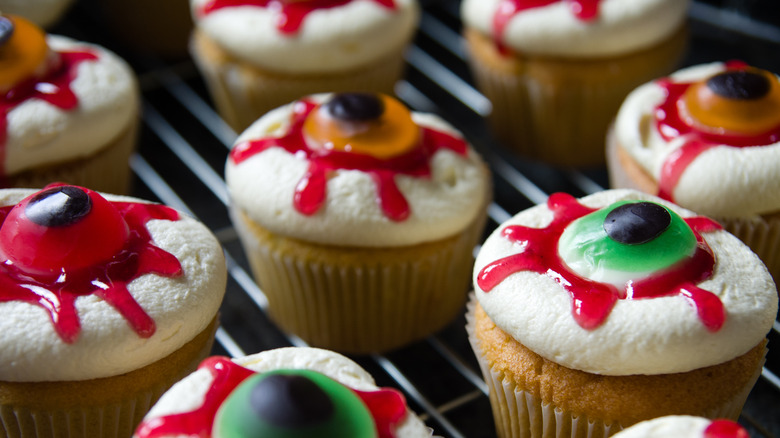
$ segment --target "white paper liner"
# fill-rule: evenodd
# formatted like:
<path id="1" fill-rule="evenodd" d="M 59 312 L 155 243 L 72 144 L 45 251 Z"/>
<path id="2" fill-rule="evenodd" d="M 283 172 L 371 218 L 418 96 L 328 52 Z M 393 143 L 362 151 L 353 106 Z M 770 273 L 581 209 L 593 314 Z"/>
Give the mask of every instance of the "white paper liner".
<path id="1" fill-rule="evenodd" d="M 560 409 L 551 404 L 546 405 L 532 394 L 520 389 L 499 370 L 492 368 L 488 360 L 481 352 L 481 342 L 475 334 L 475 319 L 476 297 L 472 291 L 467 304 L 466 327 L 469 341 L 477 359 L 484 378 L 489 389 L 489 396 L 498 435 L 502 438 L 602 438 L 618 432 L 631 424 L 622 425 L 618 423 L 607 424 L 598 419 L 590 419 L 585 416 L 576 416 Z M 762 367 L 758 365 L 755 375 L 743 391 L 735 396 L 732 401 L 699 415 L 710 418 L 727 418 L 736 421 L 749 394 L 760 375 Z M 769 351 L 765 347 L 764 355 Z"/>

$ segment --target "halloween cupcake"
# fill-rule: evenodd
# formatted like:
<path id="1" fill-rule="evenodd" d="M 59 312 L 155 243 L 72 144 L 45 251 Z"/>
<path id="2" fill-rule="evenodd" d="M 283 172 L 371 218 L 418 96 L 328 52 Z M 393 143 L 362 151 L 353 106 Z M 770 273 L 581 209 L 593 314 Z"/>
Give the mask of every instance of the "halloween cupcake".
<path id="1" fill-rule="evenodd" d="M 775 278 L 780 274 L 780 189 L 780 176 L 776 171 L 780 161 L 780 82 L 775 74 L 735 61 L 724 63 L 712 63 L 686 68 L 669 77 L 650 82 L 638 88 L 627 97 L 618 114 L 608 142 L 610 184 L 615 187 L 635 188 L 670 200 L 684 207 L 716 219 L 729 231 L 744 241 L 759 255 Z"/>
<path id="2" fill-rule="evenodd" d="M 219 438 L 261 436 L 292 438 L 301 437 L 430 438 L 433 432 L 408 409 L 402 394 L 394 389 L 377 387 L 369 374 L 350 359 L 330 351 L 313 348 L 287 347 L 234 359 L 212 357 L 204 361 L 198 370 L 172 387 L 151 410 L 136 431 L 135 438 L 170 438 L 182 436 L 196 436 L 204 438 Z"/>
<path id="3" fill-rule="evenodd" d="M 522 212 L 500 226 L 487 240 L 477 256 L 474 273 L 475 299 L 468 314 L 470 339 L 490 390 L 490 399 L 500 437 L 604 437 L 640 421 L 667 415 L 686 415 L 736 419 L 763 366 L 767 332 L 771 329 L 777 310 L 777 290 L 764 265 L 748 247 L 713 221 L 647 194 L 623 189 L 597 193 L 578 200 L 567 194 L 553 194 L 546 203 Z"/>
<path id="4" fill-rule="evenodd" d="M 284 329 L 299 336 L 312 345 L 353 354 L 390 350 L 433 333 L 463 310 L 473 257 L 472 252 L 483 230 L 490 196 L 489 172 L 481 159 L 456 130 L 435 115 L 410 112 L 403 104 L 389 96 L 369 93 L 342 93 L 310 96 L 267 113 L 239 137 L 228 158 L 226 173 L 233 220 L 259 284 L 268 297 L 270 316 Z"/>
<path id="5" fill-rule="evenodd" d="M 135 147 L 140 98 L 135 76 L 125 62 L 101 47 L 53 35 L 47 35 L 39 28 L 21 16 L 0 16 L 0 146 L 0 187 L 42 187 L 52 182 L 64 182 L 114 193 L 126 193 L 130 180 L 129 158 Z"/>
<path id="6" fill-rule="evenodd" d="M 614 435 L 615 438 L 665 438 L 669 437 L 682 438 L 749 438 L 749 434 L 744 428 L 734 421 L 722 419 L 713 420 L 706 418 L 690 416 L 667 416 L 641 422 Z"/>
<path id="7" fill-rule="evenodd" d="M 191 52 L 207 84 L 219 113 L 239 133 L 268 111 L 306 95 L 323 92 L 370 91 L 391 94 L 397 80 L 401 77 L 404 63 L 403 52 L 416 31 L 419 15 L 417 0 L 314 0 L 289 2 L 206 0 L 190 0 L 195 27 L 191 43 Z"/>
<path id="8" fill-rule="evenodd" d="M 50 187 L 37 192 L 27 189 L 0 190 L 0 352 L 0 436 L 20 438 L 60 437 L 129 437 L 144 414 L 165 390 L 195 368 L 210 351 L 217 324 L 217 312 L 225 290 L 226 268 L 220 245 L 204 225 L 168 207 L 125 197 L 103 195 L 88 189 L 68 185 Z"/>
<path id="9" fill-rule="evenodd" d="M 603 141 L 610 122 L 625 96 L 638 85 L 673 71 L 684 51 L 686 40 L 684 24 L 688 2 L 676 0 L 626 0 L 572 1 L 550 0 L 527 2 L 515 0 L 464 0 L 461 11 L 464 32 L 476 85 L 493 104 L 488 120 L 497 138 L 507 147 L 529 158 L 563 166 L 590 166 L 604 164 Z"/>

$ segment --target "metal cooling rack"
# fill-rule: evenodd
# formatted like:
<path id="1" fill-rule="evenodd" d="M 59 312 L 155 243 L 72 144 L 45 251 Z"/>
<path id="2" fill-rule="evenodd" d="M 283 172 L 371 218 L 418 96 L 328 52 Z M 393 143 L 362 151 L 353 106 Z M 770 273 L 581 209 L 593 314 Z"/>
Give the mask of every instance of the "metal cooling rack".
<path id="1" fill-rule="evenodd" d="M 266 317 L 267 298 L 254 282 L 227 213 L 228 196 L 222 172 L 229 148 L 236 135 L 216 114 L 199 75 L 190 60 L 166 61 L 140 56 L 122 49 L 85 1 L 81 1 L 53 32 L 107 46 L 129 61 L 139 75 L 143 93 L 143 125 L 139 150 L 130 163 L 135 174 L 134 196 L 162 202 L 194 215 L 212 229 L 225 247 L 230 276 L 213 354 L 238 356 L 277 347 L 302 344 L 300 340 L 281 333 Z M 474 88 L 465 61 L 458 14 L 459 1 L 423 1 L 424 12 L 416 43 L 407 51 L 408 71 L 396 90 L 399 97 L 415 110 L 438 113 L 461 130 L 489 163 L 494 173 L 495 201 L 490 207 L 486 234 L 515 213 L 545 200 L 550 193 L 563 190 L 579 197 L 608 187 L 604 168 L 582 171 L 553 168 L 511 156 L 491 138 L 482 119 L 490 110 L 490 102 Z M 466 338 L 462 316 L 439 333 L 407 347 L 382 356 L 356 357 L 357 362 L 373 374 L 379 385 L 401 388 L 411 406 L 440 435 L 448 437 L 494 437 L 495 432 L 486 389 Z M 684 65 L 737 58 L 771 71 L 780 72 L 780 12 L 774 1 L 709 1 L 694 2 L 690 14 L 691 46 Z M 780 437 L 780 349 L 771 350 L 762 374 L 739 420 L 754 437 Z M 770 336 L 770 349 L 780 344 L 780 323 L 776 322 Z"/>

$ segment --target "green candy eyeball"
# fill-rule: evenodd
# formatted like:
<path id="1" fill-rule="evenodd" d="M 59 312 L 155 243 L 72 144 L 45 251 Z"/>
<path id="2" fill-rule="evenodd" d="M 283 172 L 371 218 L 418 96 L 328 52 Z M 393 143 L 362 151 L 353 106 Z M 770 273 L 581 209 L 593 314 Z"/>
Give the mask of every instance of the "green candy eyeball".
<path id="1" fill-rule="evenodd" d="M 693 254 L 697 243 L 693 231 L 679 215 L 659 204 L 649 202 L 621 201 L 577 219 L 567 226 L 559 239 L 558 248 L 559 255 L 569 268 L 581 276 L 596 281 L 613 284 L 621 288 L 627 281 L 640 279 L 670 267 Z"/>
<path id="2" fill-rule="evenodd" d="M 307 370 L 278 370 L 250 376 L 235 389 L 218 410 L 214 423 L 213 438 L 335 438 L 339 437 L 376 438 L 376 432 L 373 417 L 364 403 L 350 388 L 318 372 Z"/>

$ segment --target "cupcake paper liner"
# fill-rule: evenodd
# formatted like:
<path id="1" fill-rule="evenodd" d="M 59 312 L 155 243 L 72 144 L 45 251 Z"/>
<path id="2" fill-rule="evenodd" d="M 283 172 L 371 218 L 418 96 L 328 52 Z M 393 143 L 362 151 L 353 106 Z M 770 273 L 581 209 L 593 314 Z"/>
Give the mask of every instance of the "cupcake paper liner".
<path id="1" fill-rule="evenodd" d="M 606 423 L 602 420 L 572 413 L 559 408 L 551 404 L 546 404 L 533 394 L 518 388 L 509 376 L 500 370 L 493 367 L 488 358 L 481 353 L 481 342 L 475 334 L 475 321 L 476 297 L 472 291 L 467 304 L 466 327 L 469 341 L 488 387 L 490 400 L 498 436 L 502 438 L 598 438 L 607 437 L 631 425 L 617 422 Z M 710 418 L 728 418 L 736 421 L 749 394 L 760 374 L 762 367 L 758 366 L 754 376 L 741 392 L 735 395 L 730 401 L 698 415 Z M 765 347 L 764 357 L 767 351 Z"/>
<path id="2" fill-rule="evenodd" d="M 190 47 L 191 54 L 206 82 L 219 113 L 232 128 L 238 132 L 242 131 L 266 112 L 307 95 L 325 92 L 371 91 L 392 94 L 395 83 L 402 76 L 404 64 L 403 52 L 405 47 L 399 47 L 373 63 L 358 69 L 334 73 L 298 75 L 269 72 L 232 58 L 220 49 L 200 31 L 196 30 L 193 34 Z"/>
<path id="3" fill-rule="evenodd" d="M 439 241 L 410 247 L 365 249 L 316 245 L 276 236 L 285 242 L 282 246 L 269 244 L 268 238 L 258 233 L 257 225 L 249 223 L 247 217 L 232 209 L 233 220 L 248 257 L 256 279 L 268 298 L 270 316 L 283 330 L 295 334 L 313 346 L 349 353 L 370 353 L 387 351 L 424 337 L 443 327 L 461 312 L 465 301 L 473 261 L 472 250 L 481 233 L 484 219 L 480 218 L 459 235 Z M 293 252 L 286 248 L 289 243 L 301 249 Z"/>

